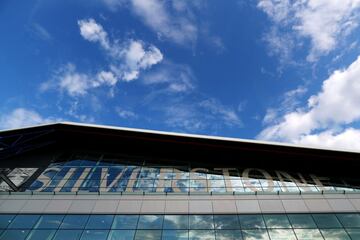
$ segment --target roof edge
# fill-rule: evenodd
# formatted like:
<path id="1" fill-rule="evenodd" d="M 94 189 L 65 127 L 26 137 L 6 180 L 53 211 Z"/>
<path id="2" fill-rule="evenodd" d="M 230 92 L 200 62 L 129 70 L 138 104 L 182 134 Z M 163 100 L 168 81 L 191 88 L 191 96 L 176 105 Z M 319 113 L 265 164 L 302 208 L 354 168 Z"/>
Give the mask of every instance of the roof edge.
<path id="1" fill-rule="evenodd" d="M 193 134 L 164 131 L 146 129 L 132 128 L 114 126 L 97 124 L 83 123 L 74 122 L 66 121 L 59 121 L 61 122 L 56 122 L 23 127 L 11 129 L 0 130 L 0 134 L 6 132 L 26 130 L 28 129 L 44 127 L 60 125 L 72 126 L 87 127 L 102 129 L 116 130 L 133 132 L 154 134 L 161 135 L 167 135 L 177 137 L 184 137 L 193 138 L 214 140 L 246 143 L 264 145 L 273 145 L 281 147 L 299 148 L 315 150 L 319 150 L 328 151 L 350 153 L 355 153 L 359 154 L 359 151 L 343 148 L 318 147 L 307 145 L 302 145 L 287 143 L 268 141 L 255 140 L 238 138 L 207 135 Z"/>

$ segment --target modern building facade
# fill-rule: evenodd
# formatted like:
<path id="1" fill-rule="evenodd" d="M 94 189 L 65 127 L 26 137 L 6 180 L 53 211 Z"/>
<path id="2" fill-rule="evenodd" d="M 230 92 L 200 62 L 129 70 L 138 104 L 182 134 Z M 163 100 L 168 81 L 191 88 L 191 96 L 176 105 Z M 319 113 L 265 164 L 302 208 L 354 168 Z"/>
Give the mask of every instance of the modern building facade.
<path id="1" fill-rule="evenodd" d="M 339 150 L 308 148 L 290 145 L 226 138 L 191 135 L 71 123 L 58 123 L 0 132 L 0 239 L 73 240 L 103 240 L 154 240 L 158 239 L 171 240 L 215 240 L 263 239 L 280 240 L 324 239 L 329 240 L 360 239 L 360 159 L 360 153 Z"/>

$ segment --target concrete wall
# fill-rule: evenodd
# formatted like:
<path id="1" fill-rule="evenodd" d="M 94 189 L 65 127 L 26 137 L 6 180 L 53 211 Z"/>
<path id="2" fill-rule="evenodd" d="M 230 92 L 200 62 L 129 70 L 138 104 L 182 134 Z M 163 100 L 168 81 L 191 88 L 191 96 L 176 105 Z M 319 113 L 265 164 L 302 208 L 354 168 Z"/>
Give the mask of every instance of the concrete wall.
<path id="1" fill-rule="evenodd" d="M 171 195 L 112 195 L 108 194 L 104 195 L 88 194 L 81 195 L 41 194 L 37 195 L 23 194 L 0 194 L 0 214 L 9 213 L 49 213 L 66 214 L 64 213 L 93 214 L 213 214 L 240 214 L 263 213 L 309 213 L 332 212 L 360 212 L 360 194 L 321 194 L 291 195 Z"/>

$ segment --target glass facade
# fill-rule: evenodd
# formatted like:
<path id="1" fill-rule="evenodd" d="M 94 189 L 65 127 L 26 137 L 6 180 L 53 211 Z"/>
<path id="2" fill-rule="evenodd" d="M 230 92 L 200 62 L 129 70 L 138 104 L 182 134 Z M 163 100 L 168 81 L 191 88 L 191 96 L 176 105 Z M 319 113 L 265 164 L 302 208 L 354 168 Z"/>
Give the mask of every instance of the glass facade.
<path id="1" fill-rule="evenodd" d="M 221 168 L 215 167 L 209 168 L 194 166 L 189 163 L 181 163 L 169 161 L 169 165 L 155 165 L 150 161 L 130 158 L 126 160 L 108 158 L 104 155 L 99 154 L 98 156 L 75 155 L 68 157 L 59 157 L 54 159 L 51 164 L 43 168 L 16 168 L 12 169 L 6 168 L 0 169 L 0 191 L 23 191 L 46 192 L 127 192 L 188 193 L 251 193 L 258 192 L 281 193 L 292 193 L 307 192 L 311 193 L 334 192 L 359 192 L 357 180 L 331 179 L 332 178 L 312 174 L 292 173 L 281 171 L 252 168 Z M 9 181 L 13 183 L 11 187 Z"/>
<path id="2" fill-rule="evenodd" d="M 0 215 L 0 240 L 7 240 L 86 240 L 161 240 L 263 240 L 321 240 L 360 240 L 360 215 L 355 213 L 343 213 L 341 214 L 274 214 L 252 215 L 32 215 Z"/>
<path id="3" fill-rule="evenodd" d="M 113 160 L 107 159 L 103 157 L 93 158 L 71 158 L 50 164 L 27 188 L 21 190 L 45 192 L 150 192 L 201 193 L 207 193 L 211 192 L 218 193 L 234 192 L 239 193 L 268 192 L 311 192 L 315 193 L 324 192 L 329 192 L 358 191 L 357 186 L 350 184 L 343 180 L 336 179 L 336 181 L 325 177 L 311 174 L 289 173 L 281 171 L 270 171 L 262 169 L 252 168 L 201 168 L 192 166 L 189 164 L 179 166 L 169 161 L 172 166 L 157 165 L 155 166 L 147 161 L 142 161 L 132 160 L 126 161 L 117 159 Z"/>

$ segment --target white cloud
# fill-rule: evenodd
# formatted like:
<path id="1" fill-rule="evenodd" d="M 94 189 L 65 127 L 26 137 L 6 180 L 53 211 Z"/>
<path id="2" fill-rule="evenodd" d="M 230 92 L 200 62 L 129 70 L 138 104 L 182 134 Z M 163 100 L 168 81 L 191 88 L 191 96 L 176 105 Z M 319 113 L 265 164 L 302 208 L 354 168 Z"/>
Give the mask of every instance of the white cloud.
<path id="1" fill-rule="evenodd" d="M 157 64 L 163 60 L 163 55 L 159 49 L 153 45 L 149 45 L 139 40 L 129 39 L 120 44 L 121 40 L 117 39 L 110 41 L 107 33 L 100 24 L 93 19 L 78 20 L 80 32 L 84 39 L 93 42 L 98 42 L 102 48 L 106 51 L 107 55 L 111 58 L 110 68 L 112 72 L 112 83 L 116 79 L 120 79 L 126 81 L 131 81 L 137 79 L 139 76 L 141 71 L 148 69 L 152 66 Z M 109 77 L 110 72 L 107 71 Z"/>
<path id="2" fill-rule="evenodd" d="M 120 118 L 127 119 L 136 119 L 138 116 L 135 112 L 128 110 L 123 109 L 123 108 L 118 107 L 114 110 L 116 110 L 116 112 Z"/>
<path id="3" fill-rule="evenodd" d="M 147 25 L 151 28 L 157 33 L 160 38 L 164 37 L 173 41 L 179 44 L 193 43 L 196 41 L 198 28 L 192 20 L 190 15 L 189 15 L 187 6 L 191 1 L 188 2 L 184 1 L 181 3 L 176 3 L 180 1 L 173 1 L 175 4 L 172 4 L 172 6 L 174 13 L 170 15 L 169 10 L 170 6 L 166 6 L 166 1 L 156 0 L 131 0 L 131 4 L 132 8 L 136 15 L 140 16 L 146 25 Z"/>
<path id="4" fill-rule="evenodd" d="M 150 68 L 163 60 L 163 56 L 159 49 L 152 45 L 149 45 L 139 40 L 127 40 L 123 43 L 119 45 L 119 40 L 110 41 L 107 33 L 100 24 L 99 24 L 93 19 L 78 20 L 81 36 L 87 41 L 99 43 L 111 60 L 109 64 L 109 70 L 101 70 L 96 73 L 86 73 L 77 71 L 76 66 L 70 63 L 58 69 L 51 80 L 43 83 L 40 88 L 41 90 L 45 91 L 51 89 L 58 89 L 65 92 L 69 95 L 74 97 L 79 96 L 83 96 L 87 94 L 89 90 L 103 86 L 114 87 L 119 80 L 130 81 L 137 79 L 142 71 Z"/>
<path id="5" fill-rule="evenodd" d="M 220 119 L 221 119 L 223 123 L 229 126 L 242 126 L 242 123 L 240 119 L 235 110 L 229 108 L 225 106 L 218 101 L 214 99 L 207 99 L 199 103 L 200 107 L 201 107 L 207 110 L 212 114 L 216 116 Z"/>
<path id="6" fill-rule="evenodd" d="M 325 55 L 337 47 L 342 38 L 346 37 L 348 35 L 358 26 L 360 2 L 360 0 L 344 0 L 340 1 L 336 0 L 303 0 L 299 1 L 283 0 L 258 0 L 258 8 L 264 11 L 274 22 L 277 27 L 293 31 L 300 37 L 310 38 L 311 44 L 311 49 L 307 59 L 310 61 L 315 61 L 320 55 Z"/>
<path id="7" fill-rule="evenodd" d="M 331 138 L 333 142 L 337 142 L 345 136 L 355 136 L 356 131 L 345 126 L 360 120 L 360 83 L 359 79 L 360 73 L 360 55 L 348 68 L 334 71 L 327 80 L 323 81 L 322 89 L 318 94 L 311 96 L 308 100 L 308 106 L 305 108 L 299 108 L 291 112 L 286 113 L 281 119 L 278 119 L 260 133 L 258 138 L 268 140 L 272 140 L 296 142 L 315 142 L 320 139 Z M 345 129 L 342 133 L 340 129 Z"/>
<path id="8" fill-rule="evenodd" d="M 142 42 L 140 41 L 131 40 L 128 45 L 126 49 L 124 49 L 124 58 L 125 62 L 120 68 L 123 73 L 122 78 L 126 81 L 131 81 L 137 79 L 139 75 L 140 70 L 144 70 L 149 68 L 154 65 L 162 61 L 163 56 L 159 49 L 152 45 L 151 44 L 146 51 Z"/>
<path id="9" fill-rule="evenodd" d="M 94 21 L 96 20 L 89 18 L 91 19 L 85 19 L 77 21 L 80 28 L 80 33 L 84 39 L 85 39 L 92 42 L 99 42 L 103 48 L 107 49 L 108 50 L 110 49 L 110 45 L 108 37 L 102 26 Z"/>
<path id="10" fill-rule="evenodd" d="M 30 31 L 39 38 L 43 40 L 51 40 L 52 38 L 51 34 L 41 25 L 38 23 L 35 22 L 31 24 L 29 28 Z"/>
<path id="11" fill-rule="evenodd" d="M 164 123 L 178 131 L 201 132 L 205 130 L 208 135 L 210 131 L 214 134 L 225 127 L 233 128 L 234 127 L 242 127 L 243 125 L 241 120 L 236 111 L 236 110 L 224 105 L 217 100 L 213 99 L 214 98 L 200 100 L 193 99 L 192 101 L 186 102 L 181 99 L 174 99 L 165 104 L 164 110 L 166 119 Z"/>
<path id="12" fill-rule="evenodd" d="M 0 129 L 11 129 L 23 127 L 36 125 L 50 123 L 54 122 L 61 121 L 61 119 L 51 118 L 52 117 L 46 118 L 42 117 L 40 114 L 35 111 L 29 109 L 21 108 L 17 108 L 10 112 L 11 113 L 3 114 L 0 118 Z"/>
<path id="13" fill-rule="evenodd" d="M 144 75 L 143 79 L 143 83 L 147 85 L 152 85 L 156 84 L 165 86 L 166 90 L 175 93 L 179 93 L 183 92 L 185 93 L 194 90 L 195 86 L 194 87 L 195 77 L 189 66 L 167 62 L 162 65 L 162 67 L 156 70 Z"/>
<path id="14" fill-rule="evenodd" d="M 98 85 L 105 84 L 109 86 L 113 86 L 116 85 L 117 81 L 117 79 L 113 73 L 108 71 L 102 71 L 97 74 L 97 81 L 95 81 L 94 85 L 96 86 Z"/>
<path id="15" fill-rule="evenodd" d="M 313 146 L 319 146 L 332 148 L 345 149 L 360 150 L 360 130 L 356 129 L 350 127 L 340 132 L 336 132 L 329 130 L 325 131 L 315 134 L 306 135 L 302 136 L 294 142 L 299 144 Z"/>
<path id="16" fill-rule="evenodd" d="M 45 91 L 52 89 L 61 90 L 59 91 L 65 92 L 69 95 L 73 97 L 83 96 L 87 94 L 89 90 L 100 87 L 104 85 L 112 87 L 116 85 L 117 79 L 112 72 L 101 71 L 96 74 L 92 74 L 82 73 L 77 70 L 75 64 L 69 63 L 64 66 L 60 67 L 54 74 L 50 80 L 41 84 L 40 90 Z"/>

